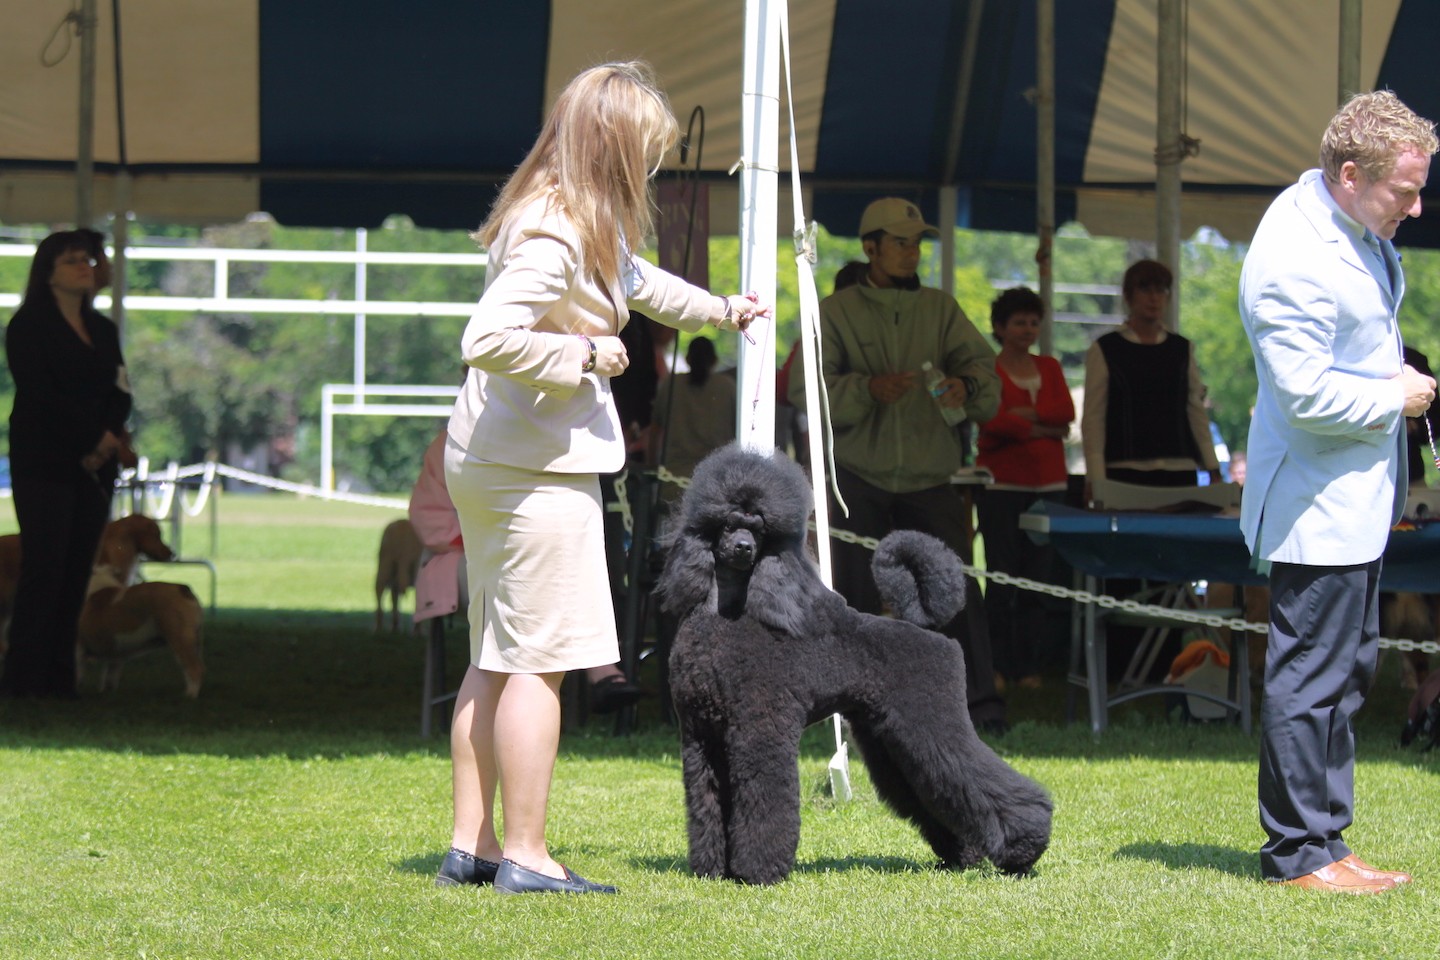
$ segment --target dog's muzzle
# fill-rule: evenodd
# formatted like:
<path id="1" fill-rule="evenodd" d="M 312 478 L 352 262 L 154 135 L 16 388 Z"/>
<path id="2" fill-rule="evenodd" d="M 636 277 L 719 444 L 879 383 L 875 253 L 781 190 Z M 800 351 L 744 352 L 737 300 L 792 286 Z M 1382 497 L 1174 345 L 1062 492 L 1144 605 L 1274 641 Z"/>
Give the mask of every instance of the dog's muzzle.
<path id="1" fill-rule="evenodd" d="M 744 529 L 729 530 L 722 536 L 717 553 L 719 559 L 728 567 L 738 570 L 749 570 L 754 566 L 759 552 L 756 538 L 751 531 Z"/>

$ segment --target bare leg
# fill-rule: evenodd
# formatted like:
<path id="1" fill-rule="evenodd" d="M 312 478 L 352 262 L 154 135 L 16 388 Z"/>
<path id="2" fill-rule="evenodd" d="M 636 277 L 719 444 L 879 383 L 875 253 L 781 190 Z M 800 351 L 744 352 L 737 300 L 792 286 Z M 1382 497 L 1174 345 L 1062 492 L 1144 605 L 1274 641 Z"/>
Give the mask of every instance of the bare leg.
<path id="1" fill-rule="evenodd" d="M 589 668 L 585 671 L 587 680 L 592 684 L 612 676 L 620 677 L 622 680 L 626 677 L 619 668 L 618 664 L 611 664 L 609 665 Z"/>
<path id="2" fill-rule="evenodd" d="M 494 750 L 503 787 L 502 801 L 504 816 L 504 857 L 549 877 L 565 878 L 564 869 L 550 857 L 545 839 L 545 825 L 549 791 L 558 748 L 561 714 L 559 691 L 564 673 L 504 675 L 494 717 Z"/>
<path id="3" fill-rule="evenodd" d="M 472 665 L 467 668 L 459 690 L 451 727 L 452 781 L 454 808 L 454 828 L 452 844 L 455 848 L 493 862 L 500 861 L 500 847 L 495 829 L 494 806 L 498 784 L 498 772 L 495 755 L 495 720 L 497 704 L 507 675 L 485 672 Z"/>

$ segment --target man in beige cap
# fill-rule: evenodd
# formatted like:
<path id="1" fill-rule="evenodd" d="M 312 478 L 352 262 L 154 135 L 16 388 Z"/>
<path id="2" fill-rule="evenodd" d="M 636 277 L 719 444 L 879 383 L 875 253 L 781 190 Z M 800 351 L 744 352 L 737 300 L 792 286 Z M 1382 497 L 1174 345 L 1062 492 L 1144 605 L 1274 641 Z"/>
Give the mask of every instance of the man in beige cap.
<path id="1" fill-rule="evenodd" d="M 921 239 L 938 237 L 938 230 L 926 222 L 916 204 L 900 198 L 881 198 L 866 206 L 859 229 L 869 268 L 860 283 L 835 293 L 821 302 L 822 364 L 834 433 L 837 482 L 850 515 L 835 514 L 836 527 L 877 539 L 895 529 L 916 529 L 939 538 L 968 561 L 971 546 L 965 530 L 963 499 L 949 480 L 962 463 L 962 443 L 954 421 L 984 422 L 996 414 L 1001 393 L 992 348 L 947 293 L 919 285 L 918 271 Z M 995 690 L 989 637 L 980 594 L 972 578 L 965 610 L 943 631 L 959 640 L 966 656 L 968 708 L 980 729 L 1004 731 L 1004 705 Z M 835 541 L 835 588 L 858 610 L 879 614 L 881 603 L 870 570 L 871 553 L 862 546 Z M 789 384 L 789 401 L 803 410 L 805 399 L 804 373 L 797 364 Z M 938 373 L 940 380 L 932 387 L 926 383 Z"/>

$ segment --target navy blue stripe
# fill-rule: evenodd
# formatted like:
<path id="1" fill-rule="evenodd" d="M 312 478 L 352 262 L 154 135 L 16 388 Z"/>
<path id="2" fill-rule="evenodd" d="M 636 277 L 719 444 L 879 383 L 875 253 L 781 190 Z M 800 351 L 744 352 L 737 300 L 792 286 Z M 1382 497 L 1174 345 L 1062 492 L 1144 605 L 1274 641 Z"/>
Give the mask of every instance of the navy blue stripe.
<path id="1" fill-rule="evenodd" d="M 426 0 L 422 3 L 398 3 L 393 0 L 260 0 L 260 169 L 364 171 L 377 175 L 377 182 L 304 184 L 262 181 L 262 204 L 283 222 L 346 225 L 374 222 L 372 210 L 409 211 L 419 202 L 420 221 L 449 202 L 466 205 L 448 218 L 474 227 L 486 211 L 476 204 L 475 187 L 440 187 L 432 199 L 422 196 L 433 188 L 416 184 L 383 184 L 384 171 L 510 171 L 524 157 L 542 122 L 551 4 L 508 0 Z M 350 223 L 336 221 L 335 210 Z"/>
<path id="2" fill-rule="evenodd" d="M 837 177 L 889 175 L 922 176 L 932 172 L 934 149 L 899 148 L 898 144 L 930 144 L 944 132 L 953 93 L 952 36 L 954 15 L 951 4 L 920 0 L 837 0 L 817 150 L 816 174 Z"/>
<path id="3" fill-rule="evenodd" d="M 944 4 L 874 0 L 838 0 L 816 162 L 817 180 L 876 177 L 938 184 L 943 175 L 970 0 Z M 955 178 L 963 193 L 956 219 L 961 226 L 1029 232 L 1034 230 L 1035 190 L 1019 185 L 1033 182 L 1036 168 L 1035 112 L 1025 96 L 1036 81 L 1035 2 L 986 4 Z M 1066 0 L 1056 11 L 1057 133 L 1057 220 L 1074 219 L 1074 187 L 1082 176 L 1115 8 L 1114 0 Z M 815 215 L 835 233 L 852 234 L 863 206 L 877 195 L 897 194 L 917 202 L 928 219 L 937 217 L 937 189 L 883 185 L 848 189 L 820 188 L 814 198 Z M 897 149 L 899 142 L 919 145 L 907 154 Z"/>
<path id="4" fill-rule="evenodd" d="M 1430 120 L 1440 121 L 1440 88 L 1433 58 L 1436 41 L 1440 38 L 1440 5 L 1431 0 L 1405 0 L 1400 7 L 1377 79 L 1376 88 L 1393 90 L 1409 107 Z M 1436 178 L 1432 173 L 1430 190 L 1422 191 L 1422 216 L 1402 223 L 1395 238 L 1396 245 L 1407 246 L 1440 247 L 1440 196 L 1437 192 Z"/>

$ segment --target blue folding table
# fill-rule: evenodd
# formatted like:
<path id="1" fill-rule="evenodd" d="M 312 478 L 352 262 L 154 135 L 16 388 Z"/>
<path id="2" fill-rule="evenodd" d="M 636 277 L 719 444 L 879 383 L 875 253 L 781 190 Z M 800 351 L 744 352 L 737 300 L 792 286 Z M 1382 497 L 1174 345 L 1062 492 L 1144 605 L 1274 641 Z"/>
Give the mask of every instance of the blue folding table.
<path id="1" fill-rule="evenodd" d="M 1047 539 L 1083 578 L 1086 591 L 1095 593 L 1105 578 L 1124 578 L 1171 582 L 1209 581 L 1249 585 L 1265 584 L 1267 579 L 1251 568 L 1251 560 L 1235 516 L 1142 512 L 1107 512 L 1083 510 L 1041 501 L 1019 523 L 1037 541 Z M 1402 525 L 1392 531 L 1382 566 L 1381 586 L 1388 591 L 1440 593 L 1440 521 Z M 1099 734 L 1107 724 L 1108 707 L 1132 698 L 1175 688 L 1143 687 L 1109 696 L 1105 676 L 1104 623 L 1097 623 L 1095 604 L 1087 604 L 1073 634 L 1078 647 L 1082 642 L 1087 676 L 1072 675 L 1071 680 L 1087 688 L 1092 729 Z M 1248 730 L 1249 700 L 1248 662 L 1241 640 L 1231 658 L 1231 700 L 1218 700 L 1238 711 Z"/>

